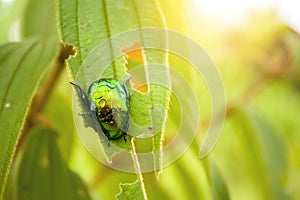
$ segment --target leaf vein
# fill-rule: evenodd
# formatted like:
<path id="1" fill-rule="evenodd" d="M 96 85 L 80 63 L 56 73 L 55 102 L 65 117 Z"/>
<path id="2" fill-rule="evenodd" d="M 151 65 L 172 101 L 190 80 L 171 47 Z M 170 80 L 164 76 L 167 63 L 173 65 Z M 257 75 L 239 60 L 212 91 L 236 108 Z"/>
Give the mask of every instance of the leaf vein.
<path id="1" fill-rule="evenodd" d="M 111 31 L 110 29 L 108 15 L 106 1 L 104 0 L 102 0 L 103 10 L 104 19 L 106 28 L 106 31 L 107 37 L 109 41 L 109 47 L 110 51 L 111 59 L 114 59 L 113 47 L 112 43 L 110 39 L 111 35 Z M 112 63 L 113 73 L 114 79 L 117 79 L 117 75 L 116 68 L 114 60 Z"/>
<path id="2" fill-rule="evenodd" d="M 81 65 L 82 63 L 82 59 L 81 48 L 80 37 L 79 26 L 79 22 L 78 18 L 79 20 L 78 13 L 79 12 L 78 9 L 79 5 L 78 0 L 76 0 L 75 8 L 76 16 L 75 20 L 76 22 L 76 27 L 75 25 L 76 29 L 77 39 L 78 43 L 77 41 L 78 49 L 78 54 Z"/>
<path id="3" fill-rule="evenodd" d="M 16 75 L 19 70 L 22 63 L 34 47 L 38 44 L 36 40 L 32 45 L 33 46 L 30 46 L 24 55 L 21 59 L 13 73 L 11 78 L 10 79 L 8 84 L 7 89 L 5 92 L 0 108 L 0 116 L 2 112 L 3 111 L 4 105 L 6 101 L 8 94 L 10 90 L 11 84 L 13 83 L 13 79 L 14 80 Z M 9 54 L 12 52 L 13 52 L 12 50 Z"/>

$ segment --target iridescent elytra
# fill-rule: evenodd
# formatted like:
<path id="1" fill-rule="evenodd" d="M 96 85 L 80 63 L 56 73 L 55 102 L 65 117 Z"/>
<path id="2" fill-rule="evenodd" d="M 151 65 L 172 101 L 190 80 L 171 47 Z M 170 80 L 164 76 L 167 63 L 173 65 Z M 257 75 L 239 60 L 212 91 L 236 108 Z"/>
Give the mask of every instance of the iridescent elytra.
<path id="1" fill-rule="evenodd" d="M 69 82 L 76 87 L 80 91 L 82 96 L 80 96 L 81 100 L 87 102 L 89 108 L 90 113 L 96 117 L 102 131 L 108 139 L 108 141 L 113 140 L 119 140 L 122 136 L 126 142 L 126 134 L 128 126 L 129 110 L 129 106 L 130 96 L 126 87 L 126 83 L 128 79 L 124 81 L 123 85 L 116 80 L 112 78 L 102 78 L 95 81 L 90 84 L 87 95 L 79 85 L 75 83 Z"/>

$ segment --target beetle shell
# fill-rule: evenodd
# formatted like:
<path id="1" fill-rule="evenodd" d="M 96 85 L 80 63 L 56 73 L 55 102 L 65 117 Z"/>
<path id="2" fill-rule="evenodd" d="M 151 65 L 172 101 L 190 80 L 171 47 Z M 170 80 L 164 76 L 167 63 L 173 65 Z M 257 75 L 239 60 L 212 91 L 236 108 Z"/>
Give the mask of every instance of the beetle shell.
<path id="1" fill-rule="evenodd" d="M 126 131 L 128 122 L 129 110 L 129 95 L 125 86 L 120 84 L 119 82 L 114 79 L 99 79 L 91 84 L 88 90 L 88 96 L 90 103 L 90 107 L 91 111 L 95 112 L 97 118 L 102 130 L 106 136 L 110 140 L 115 140 L 120 139 L 123 135 L 125 140 Z"/>

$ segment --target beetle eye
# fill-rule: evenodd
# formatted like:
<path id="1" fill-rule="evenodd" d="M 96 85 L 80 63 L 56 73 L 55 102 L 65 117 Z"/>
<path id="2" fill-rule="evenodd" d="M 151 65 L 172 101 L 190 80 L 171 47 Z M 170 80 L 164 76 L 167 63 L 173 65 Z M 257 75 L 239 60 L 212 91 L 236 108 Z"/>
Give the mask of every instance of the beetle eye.
<path id="1" fill-rule="evenodd" d="M 101 99 L 99 102 L 99 106 L 102 108 L 105 107 L 106 103 L 106 100 L 105 99 Z"/>

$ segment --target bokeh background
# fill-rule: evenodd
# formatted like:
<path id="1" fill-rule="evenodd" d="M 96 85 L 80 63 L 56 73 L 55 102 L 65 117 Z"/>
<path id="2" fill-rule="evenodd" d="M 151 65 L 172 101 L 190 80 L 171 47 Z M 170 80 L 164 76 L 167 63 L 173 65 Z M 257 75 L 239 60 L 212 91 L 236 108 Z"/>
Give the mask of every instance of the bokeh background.
<path id="1" fill-rule="evenodd" d="M 200 81 L 188 63 L 170 54 L 170 66 L 185 75 L 196 92 L 201 110 L 201 124 L 199 128 L 197 138 L 181 158 L 163 170 L 157 181 L 154 173 L 143 174 L 149 199 L 300 199 L 300 123 L 299 119 L 300 107 L 300 23 L 299 2 L 290 0 L 239 1 L 235 0 L 228 1 L 172 0 L 159 0 L 168 28 L 184 34 L 196 41 L 205 49 L 217 67 L 222 77 L 227 98 L 226 121 L 219 141 L 209 156 L 204 159 L 199 159 L 199 147 L 207 129 L 211 113 L 209 94 L 204 83 Z M 112 199 L 119 191 L 119 183 L 136 181 L 136 175 L 116 171 L 100 163 L 89 154 L 78 139 L 72 116 L 72 90 L 66 70 L 64 70 L 48 100 L 45 108 L 39 116 L 41 123 L 50 123 L 58 135 L 56 140 L 63 160 L 69 168 L 81 177 L 93 199 Z M 2 0 L 0 4 L 0 44 L 21 40 L 25 37 L 34 36 L 38 32 L 49 34 L 56 34 L 55 7 L 52 1 L 18 0 Z M 12 168 L 6 198 L 15 199 L 17 195 L 16 181 L 19 174 L 27 170 L 19 166 L 23 151 L 26 147 L 26 142 L 21 148 Z M 167 125 L 166 141 L 170 141 L 176 128 L 176 99 L 172 97 L 170 113 L 170 120 Z M 45 20 L 42 24 L 36 16 L 40 16 Z"/>

